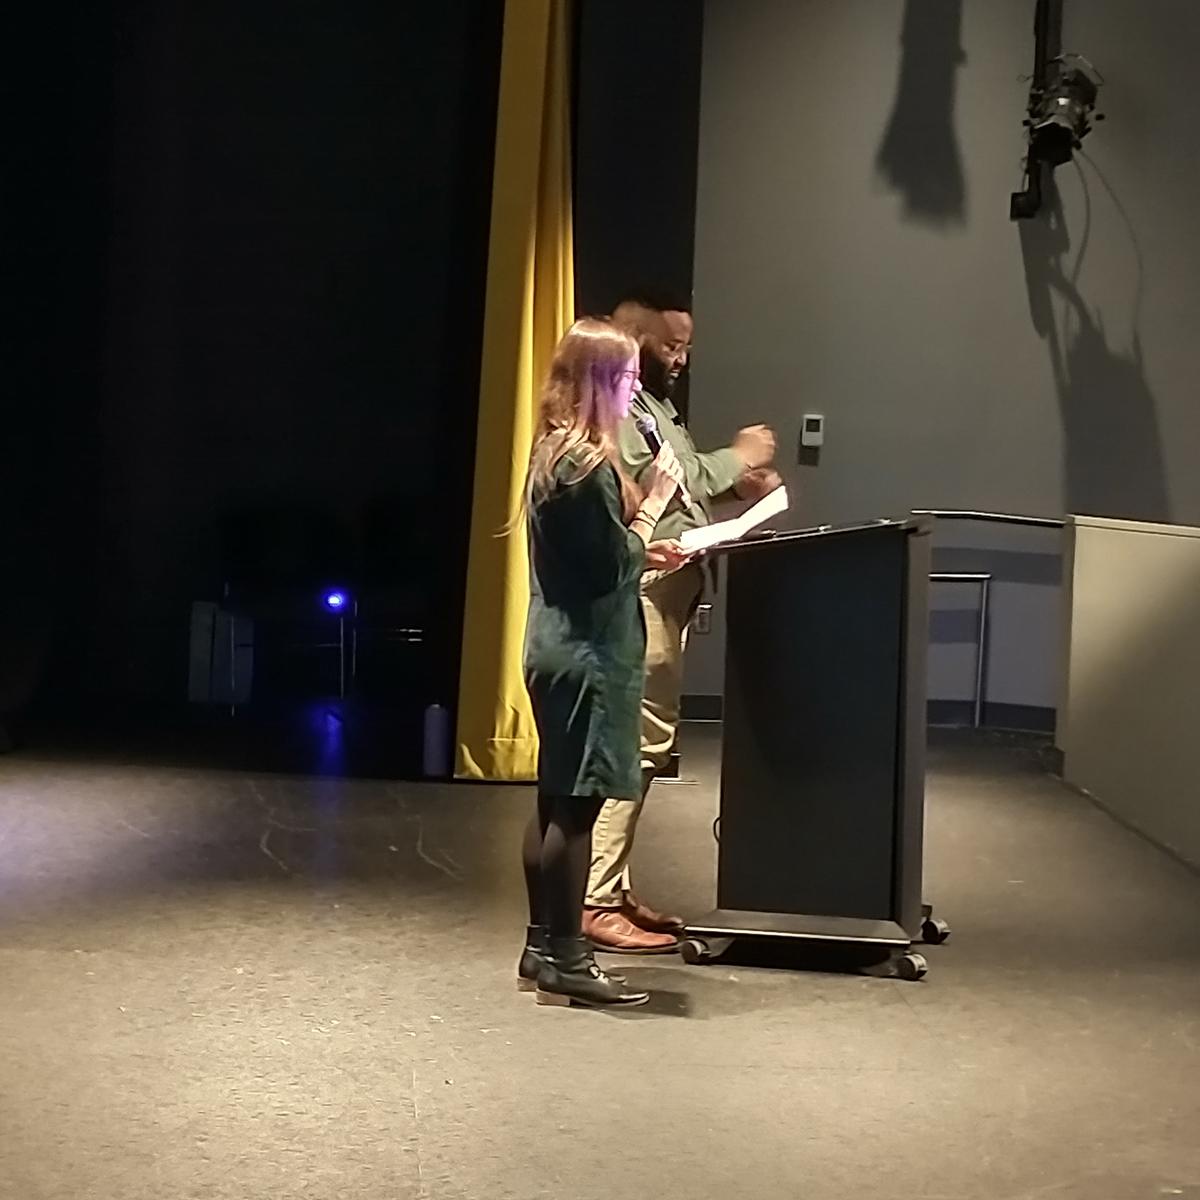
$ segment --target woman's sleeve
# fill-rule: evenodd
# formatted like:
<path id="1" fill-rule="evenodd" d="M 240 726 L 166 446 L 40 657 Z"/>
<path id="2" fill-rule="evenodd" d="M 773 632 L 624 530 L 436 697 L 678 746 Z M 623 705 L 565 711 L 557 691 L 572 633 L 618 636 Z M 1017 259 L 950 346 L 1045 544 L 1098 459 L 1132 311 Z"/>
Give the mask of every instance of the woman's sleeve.
<path id="1" fill-rule="evenodd" d="M 615 470 L 602 464 L 578 482 L 563 486 L 544 503 L 539 518 L 545 538 L 553 544 L 557 554 L 576 576 L 577 582 L 591 594 L 601 595 L 617 590 L 631 580 L 639 578 L 645 568 L 645 544 L 624 523 L 620 489 Z"/>

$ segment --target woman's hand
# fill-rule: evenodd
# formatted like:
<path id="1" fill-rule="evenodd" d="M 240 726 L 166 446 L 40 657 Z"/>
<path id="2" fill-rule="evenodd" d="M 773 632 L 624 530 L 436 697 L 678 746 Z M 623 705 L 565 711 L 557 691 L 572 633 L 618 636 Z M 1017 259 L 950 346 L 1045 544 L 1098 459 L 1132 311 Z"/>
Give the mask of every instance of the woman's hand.
<path id="1" fill-rule="evenodd" d="M 630 524 L 630 530 L 649 547 L 652 543 L 653 533 L 667 505 L 683 481 L 683 471 L 670 445 L 664 442 L 655 458 L 644 481 L 648 486 L 647 495 Z M 651 566 L 672 570 L 682 562 L 674 562 L 668 567 L 665 559 L 682 553 L 674 542 L 658 542 L 653 545 L 664 548 L 655 552 L 665 556 L 662 563 L 650 563 Z"/>
<path id="2" fill-rule="evenodd" d="M 648 489 L 648 498 L 665 507 L 683 481 L 683 470 L 670 444 L 664 441 L 652 464 Z"/>
<path id="3" fill-rule="evenodd" d="M 646 566 L 651 569 L 667 571 L 676 570 L 688 562 L 691 556 L 682 548 L 678 541 L 672 540 L 658 540 L 648 544 L 646 550 Z"/>

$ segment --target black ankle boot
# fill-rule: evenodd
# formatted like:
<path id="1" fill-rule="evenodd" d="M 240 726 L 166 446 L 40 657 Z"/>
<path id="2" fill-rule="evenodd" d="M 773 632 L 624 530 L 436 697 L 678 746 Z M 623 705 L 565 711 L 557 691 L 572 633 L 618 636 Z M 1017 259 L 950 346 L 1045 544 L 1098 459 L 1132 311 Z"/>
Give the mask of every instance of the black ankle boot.
<path id="1" fill-rule="evenodd" d="M 531 992 L 536 990 L 539 973 L 548 956 L 548 943 L 545 927 L 538 925 L 528 925 L 525 946 L 520 957 L 517 974 L 517 989 L 522 992 Z M 625 976 L 610 972 L 610 978 L 621 984 L 625 983 Z"/>
<path id="2" fill-rule="evenodd" d="M 527 992 L 536 991 L 539 973 L 546 960 L 548 949 L 546 932 L 544 926 L 536 925 L 528 925 L 525 946 L 520 957 L 517 974 L 517 986 L 519 991 Z"/>
<path id="3" fill-rule="evenodd" d="M 623 980 L 607 974 L 596 965 L 590 943 L 581 936 L 565 938 L 547 938 L 548 951 L 537 979 L 537 1004 L 567 1006 L 573 1003 L 599 1007 L 624 1006 L 629 1007 L 645 1004 L 649 999 L 649 993 L 630 990 Z"/>

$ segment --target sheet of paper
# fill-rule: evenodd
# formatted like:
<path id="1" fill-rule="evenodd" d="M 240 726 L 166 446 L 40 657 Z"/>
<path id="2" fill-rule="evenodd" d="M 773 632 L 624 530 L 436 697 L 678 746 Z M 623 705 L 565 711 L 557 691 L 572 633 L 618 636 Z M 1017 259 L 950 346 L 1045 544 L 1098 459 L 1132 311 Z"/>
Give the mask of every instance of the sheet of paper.
<path id="1" fill-rule="evenodd" d="M 740 539 L 766 521 L 788 509 L 789 503 L 786 487 L 781 486 L 765 496 L 739 517 L 700 528 L 684 531 L 679 540 L 685 550 L 692 553 Z"/>

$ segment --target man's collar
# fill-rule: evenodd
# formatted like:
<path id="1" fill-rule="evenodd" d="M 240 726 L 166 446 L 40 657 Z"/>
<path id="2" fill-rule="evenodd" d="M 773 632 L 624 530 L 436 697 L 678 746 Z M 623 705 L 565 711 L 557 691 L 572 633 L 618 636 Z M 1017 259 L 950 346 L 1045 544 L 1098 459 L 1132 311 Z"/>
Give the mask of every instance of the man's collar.
<path id="1" fill-rule="evenodd" d="M 637 394 L 638 397 L 645 397 L 664 409 L 673 421 L 678 420 L 678 411 L 669 398 L 659 398 L 642 385 Z"/>

